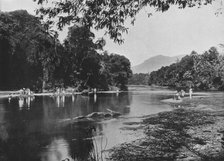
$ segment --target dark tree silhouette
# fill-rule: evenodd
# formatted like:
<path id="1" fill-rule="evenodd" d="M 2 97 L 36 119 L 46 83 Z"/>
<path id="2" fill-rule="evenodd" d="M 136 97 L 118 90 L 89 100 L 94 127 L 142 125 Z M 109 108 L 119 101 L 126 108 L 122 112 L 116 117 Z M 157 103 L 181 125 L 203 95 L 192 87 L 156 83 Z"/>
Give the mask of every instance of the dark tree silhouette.
<path id="1" fill-rule="evenodd" d="M 184 57 L 178 62 L 173 64 L 169 66 L 163 67 L 158 70 L 151 73 L 149 79 L 149 84 L 155 84 L 165 86 L 169 86 L 173 87 L 182 88 L 194 87 L 195 89 L 206 90 L 213 89 L 224 90 L 224 56 L 218 53 L 217 49 L 213 47 L 201 55 L 197 54 L 194 50 L 191 54 Z"/>

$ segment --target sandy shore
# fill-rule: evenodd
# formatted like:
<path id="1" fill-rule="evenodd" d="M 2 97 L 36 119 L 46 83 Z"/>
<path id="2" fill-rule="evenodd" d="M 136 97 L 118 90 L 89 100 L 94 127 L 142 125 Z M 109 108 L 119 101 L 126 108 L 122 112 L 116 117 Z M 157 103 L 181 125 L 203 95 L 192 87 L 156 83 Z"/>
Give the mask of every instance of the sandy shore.
<path id="1" fill-rule="evenodd" d="M 182 98 L 179 100 L 173 98 L 165 99 L 161 100 L 161 102 L 168 103 L 180 103 L 184 101 L 189 99 L 189 94 L 186 94 L 184 98 Z M 199 93 L 195 93 L 192 97 L 192 101 L 194 99 L 198 99 L 206 97 L 208 97 L 212 94 L 207 93 L 203 93 L 201 92 Z"/>

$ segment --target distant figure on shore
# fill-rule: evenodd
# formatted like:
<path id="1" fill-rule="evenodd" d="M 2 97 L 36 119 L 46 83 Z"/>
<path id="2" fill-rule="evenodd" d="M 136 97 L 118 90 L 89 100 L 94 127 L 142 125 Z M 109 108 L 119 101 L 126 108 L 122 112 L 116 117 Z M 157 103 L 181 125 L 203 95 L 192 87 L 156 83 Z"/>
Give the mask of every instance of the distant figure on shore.
<path id="1" fill-rule="evenodd" d="M 23 88 L 19 90 L 20 97 L 21 96 L 29 96 L 33 94 L 33 92 L 28 88 L 24 89 L 26 88 Z"/>
<path id="2" fill-rule="evenodd" d="M 61 92 L 64 96 L 66 93 L 65 88 L 62 88 L 62 92 Z"/>
<path id="3" fill-rule="evenodd" d="M 59 95 L 60 93 L 60 88 L 58 87 L 56 87 L 56 94 Z"/>
<path id="4" fill-rule="evenodd" d="M 180 94 L 178 91 L 175 91 L 174 100 L 180 100 L 181 99 Z"/>
<path id="5" fill-rule="evenodd" d="M 190 87 L 189 92 L 189 96 L 191 100 L 192 98 L 193 91 L 191 87 Z"/>
<path id="6" fill-rule="evenodd" d="M 23 95 L 23 89 L 20 89 L 19 92 L 20 95 Z"/>
<path id="7" fill-rule="evenodd" d="M 176 100 L 176 97 L 178 92 L 177 89 L 174 93 L 174 95 L 173 99 Z"/>
<path id="8" fill-rule="evenodd" d="M 31 95 L 31 91 L 28 87 L 25 92 L 26 95 Z"/>
<path id="9" fill-rule="evenodd" d="M 185 96 L 185 91 L 183 89 L 180 91 L 181 97 L 183 97 Z"/>
<path id="10" fill-rule="evenodd" d="M 21 94 L 25 95 L 26 93 L 26 89 L 25 88 L 21 89 L 23 90 L 23 93 Z"/>
<path id="11" fill-rule="evenodd" d="M 13 93 L 10 93 L 8 99 L 9 104 L 11 102 L 12 94 Z"/>

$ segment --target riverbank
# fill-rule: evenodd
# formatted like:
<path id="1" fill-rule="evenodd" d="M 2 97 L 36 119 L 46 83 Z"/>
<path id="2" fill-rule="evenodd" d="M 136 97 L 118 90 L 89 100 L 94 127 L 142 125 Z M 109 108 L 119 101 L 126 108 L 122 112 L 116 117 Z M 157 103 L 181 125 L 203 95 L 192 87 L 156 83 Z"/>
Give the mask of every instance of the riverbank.
<path id="1" fill-rule="evenodd" d="M 215 93 L 217 94 L 207 95 L 203 97 L 194 97 L 193 99 L 185 98 L 180 102 L 165 102 L 172 104 L 174 108 L 173 111 L 164 112 L 146 117 L 141 124 L 144 130 L 146 137 L 143 138 L 130 143 L 126 143 L 114 148 L 110 152 L 110 160 L 123 161 L 143 161 L 147 160 L 158 161 L 168 161 L 166 160 L 175 161 L 203 161 L 207 160 L 214 161 L 219 161 L 224 160 L 224 114 L 223 93 Z"/>

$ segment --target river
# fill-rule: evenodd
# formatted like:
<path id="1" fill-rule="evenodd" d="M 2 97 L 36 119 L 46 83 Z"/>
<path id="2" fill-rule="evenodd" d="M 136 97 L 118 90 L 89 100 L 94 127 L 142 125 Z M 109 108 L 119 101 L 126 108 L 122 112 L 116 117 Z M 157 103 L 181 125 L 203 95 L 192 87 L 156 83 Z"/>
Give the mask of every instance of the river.
<path id="1" fill-rule="evenodd" d="M 166 89 L 147 87 L 136 87 L 130 88 L 129 92 L 113 94 L 102 94 L 92 97 L 78 95 L 74 96 L 53 97 L 47 96 L 37 96 L 34 98 L 25 98 L 27 99 L 15 98 L 10 99 L 6 98 L 0 98 L 0 161 L 60 161 L 66 158 L 70 160 L 86 160 L 91 157 L 101 159 L 106 158 L 106 150 L 125 142 L 129 142 L 136 139 L 144 136 L 142 131 L 127 129 L 136 126 L 125 122 L 138 122 L 142 120 L 140 117 L 151 114 L 171 110 L 172 107 L 160 101 L 163 99 L 170 98 L 173 92 Z M 123 115 L 117 118 L 97 119 L 81 119 L 79 121 L 73 119 L 79 116 L 85 116 L 93 112 L 107 112 L 107 109 L 119 112 Z"/>

